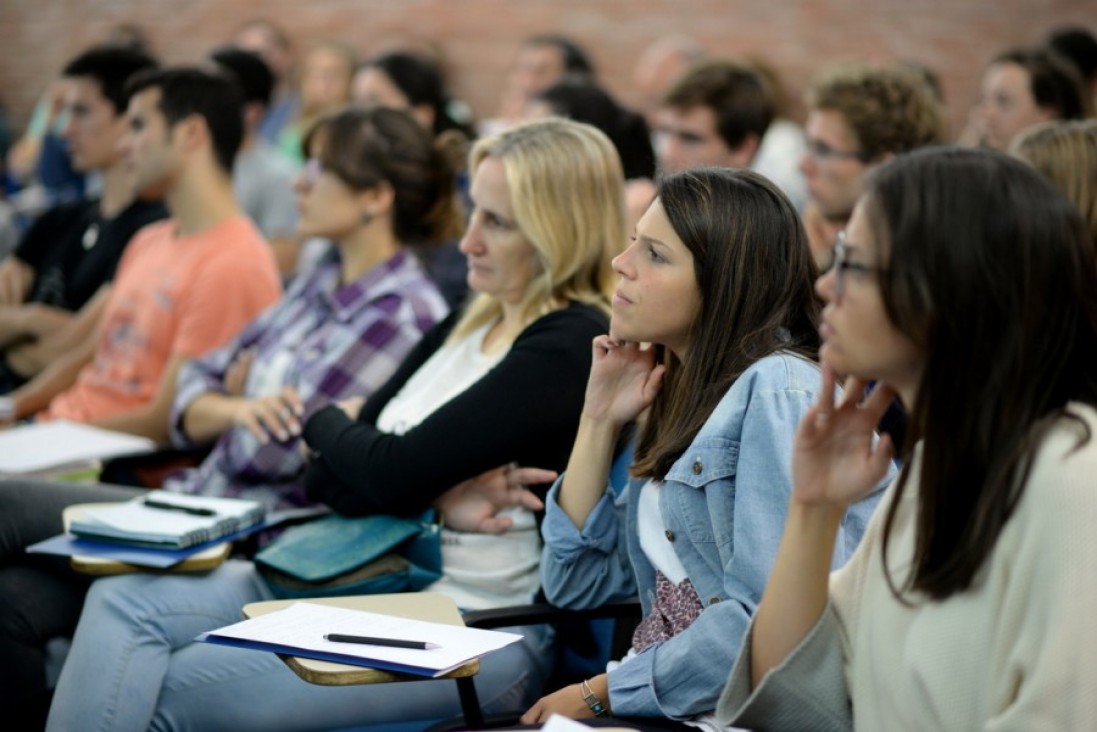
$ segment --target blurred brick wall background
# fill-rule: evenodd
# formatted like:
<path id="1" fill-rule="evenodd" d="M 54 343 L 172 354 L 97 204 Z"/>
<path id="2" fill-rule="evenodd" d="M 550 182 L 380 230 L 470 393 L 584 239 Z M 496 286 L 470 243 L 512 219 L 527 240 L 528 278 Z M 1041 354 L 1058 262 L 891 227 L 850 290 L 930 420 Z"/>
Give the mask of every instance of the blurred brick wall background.
<path id="1" fill-rule="evenodd" d="M 291 31 L 299 51 L 318 39 L 330 37 L 346 41 L 365 53 L 401 40 L 431 43 L 440 51 L 449 68 L 454 94 L 470 103 L 479 118 L 493 115 L 504 74 L 522 36 L 555 30 L 572 36 L 590 49 L 605 84 L 625 102 L 631 102 L 630 75 L 634 57 L 654 38 L 673 31 L 694 35 L 714 54 L 756 54 L 769 60 L 783 76 L 794 101 L 817 69 L 837 60 L 860 58 L 877 61 L 900 59 L 926 63 L 941 75 L 954 129 L 959 128 L 977 92 L 981 69 L 992 55 L 1008 46 L 1040 43 L 1051 28 L 1067 23 L 1082 24 L 1097 32 L 1097 2 L 1089 0 L 616 0 L 0 0 L 0 95 L 17 130 L 22 128 L 39 94 L 67 59 L 123 21 L 145 25 L 161 58 L 170 63 L 197 61 L 212 47 L 225 41 L 243 21 L 259 16 L 272 18 Z"/>

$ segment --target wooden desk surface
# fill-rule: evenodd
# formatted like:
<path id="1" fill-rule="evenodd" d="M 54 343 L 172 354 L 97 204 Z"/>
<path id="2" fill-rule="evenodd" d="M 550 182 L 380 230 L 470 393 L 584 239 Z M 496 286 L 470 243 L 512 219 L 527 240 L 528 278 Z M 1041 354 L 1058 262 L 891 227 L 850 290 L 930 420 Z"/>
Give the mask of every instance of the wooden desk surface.
<path id="1" fill-rule="evenodd" d="M 405 617 L 411 619 L 456 625 L 465 625 L 455 602 L 447 596 L 439 593 L 419 592 L 302 600 L 281 600 L 253 603 L 244 606 L 243 613 L 246 619 L 286 608 L 296 602 L 307 602 Z M 429 680 L 429 677 L 378 670 L 351 665 L 278 654 L 291 669 L 309 683 L 333 686 Z M 474 660 L 439 678 L 449 679 L 476 675 L 479 670 L 479 660 Z"/>

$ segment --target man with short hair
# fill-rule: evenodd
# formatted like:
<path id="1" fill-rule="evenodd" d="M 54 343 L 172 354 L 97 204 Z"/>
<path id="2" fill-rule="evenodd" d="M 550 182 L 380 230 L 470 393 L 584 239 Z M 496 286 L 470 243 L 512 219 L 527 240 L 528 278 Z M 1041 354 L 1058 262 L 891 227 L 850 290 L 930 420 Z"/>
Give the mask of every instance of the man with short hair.
<path id="1" fill-rule="evenodd" d="M 829 267 L 836 235 L 846 224 L 863 190 L 866 176 L 877 167 L 898 155 L 923 146 L 942 142 L 944 129 L 941 105 L 923 79 L 905 69 L 854 65 L 833 69 L 810 88 L 807 95 L 809 111 L 806 124 L 807 146 L 800 168 L 807 180 L 810 202 L 805 221 L 814 258 L 821 268 Z"/>
<path id="2" fill-rule="evenodd" d="M 802 177 L 785 155 L 775 154 L 776 148 L 787 149 L 789 142 L 774 140 L 774 133 L 787 138 L 789 121 L 775 126 L 776 101 L 774 89 L 765 74 L 753 64 L 724 59 L 703 62 L 693 67 L 668 90 L 655 113 L 655 146 L 659 169 L 668 172 L 676 172 L 690 167 L 705 166 L 749 168 L 765 175 L 787 194 L 799 211 L 805 196 Z M 802 137 L 793 124 L 792 146 L 802 145 Z M 759 153 L 768 146 L 772 153 L 764 157 Z"/>
<path id="3" fill-rule="evenodd" d="M 119 48 L 95 48 L 74 58 L 65 67 L 67 122 L 62 132 L 74 165 L 81 172 L 101 171 L 103 184 L 100 196 L 59 205 L 43 213 L 25 234 L 14 252 L 0 267 L 0 395 L 14 389 L 86 341 L 93 330 L 110 282 L 129 241 L 142 226 L 167 216 L 167 211 L 156 197 L 138 194 L 117 146 L 127 130 L 125 82 L 135 73 L 155 66 L 155 62 L 143 53 Z M 95 304 L 81 320 L 73 314 L 94 300 Z"/>
<path id="4" fill-rule="evenodd" d="M 268 107 L 274 85 L 274 76 L 258 54 L 242 49 L 229 47 L 215 51 L 210 57 L 213 62 L 237 81 L 244 96 L 244 136 L 233 167 L 233 189 L 242 209 L 253 221 L 272 247 L 283 278 L 289 280 L 295 273 L 300 244 L 296 234 L 296 200 L 293 185 L 297 172 L 294 166 L 257 132 Z"/>
<path id="5" fill-rule="evenodd" d="M 184 362 L 225 343 L 281 295 L 279 280 L 272 253 L 252 222 L 241 212 L 232 192 L 231 170 L 243 133 L 242 99 L 236 83 L 224 77 L 195 69 L 171 69 L 140 74 L 130 81 L 129 131 L 122 148 L 140 189 L 163 195 L 173 218 L 142 229 L 126 251 L 104 312 L 93 360 L 81 369 L 72 386 L 59 394 L 55 384 L 33 381 L 14 393 L 18 417 L 48 407 L 42 416 L 82 421 L 167 442 L 169 413 L 178 371 Z"/>

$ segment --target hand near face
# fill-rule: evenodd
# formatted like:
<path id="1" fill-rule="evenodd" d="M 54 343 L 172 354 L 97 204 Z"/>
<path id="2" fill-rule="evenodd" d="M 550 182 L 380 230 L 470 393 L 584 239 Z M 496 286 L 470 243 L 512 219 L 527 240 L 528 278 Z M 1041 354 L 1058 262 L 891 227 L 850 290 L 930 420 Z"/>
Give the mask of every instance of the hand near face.
<path id="1" fill-rule="evenodd" d="M 543 510 L 544 504 L 538 497 L 526 488 L 527 485 L 547 483 L 556 479 L 557 472 L 535 468 L 520 468 L 508 465 L 494 469 L 456 485 L 436 500 L 434 504 L 441 512 L 446 526 L 455 530 L 481 533 L 502 534 L 511 528 L 513 522 L 510 518 L 496 516 L 499 512 L 507 508 L 521 506 L 533 511 Z"/>
<path id="2" fill-rule="evenodd" d="M 866 383 L 853 377 L 847 380 L 842 401 L 835 405 L 835 375 L 829 366 L 824 365 L 822 387 L 818 401 L 806 414 L 800 424 L 795 439 L 793 458 L 793 475 L 794 497 L 803 504 L 843 507 L 864 497 L 886 474 L 892 455 L 890 436 L 885 435 L 876 440 L 874 429 L 895 395 L 893 389 L 880 384 L 862 401 Z"/>
<path id="3" fill-rule="evenodd" d="M 652 348 L 642 349 L 638 343 L 619 341 L 610 336 L 598 336 L 593 343 L 593 361 L 584 404 L 584 416 L 600 420 L 609 420 L 621 426 L 633 420 L 654 401 L 662 386 L 665 366 L 655 364 L 655 352 Z"/>
<path id="4" fill-rule="evenodd" d="M 301 419 L 304 413 L 303 403 L 294 388 L 286 386 L 278 395 L 247 400 L 241 402 L 234 419 L 237 425 L 245 427 L 257 437 L 264 445 L 272 439 L 283 442 L 300 436 L 302 430 Z"/>

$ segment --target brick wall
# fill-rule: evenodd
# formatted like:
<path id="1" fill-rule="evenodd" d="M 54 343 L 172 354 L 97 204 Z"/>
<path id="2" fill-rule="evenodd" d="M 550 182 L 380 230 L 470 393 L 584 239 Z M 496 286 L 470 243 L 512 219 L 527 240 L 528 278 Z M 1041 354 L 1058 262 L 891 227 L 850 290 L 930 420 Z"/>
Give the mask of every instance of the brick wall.
<path id="1" fill-rule="evenodd" d="M 590 49 L 607 85 L 624 101 L 630 101 L 629 76 L 633 58 L 652 39 L 672 31 L 695 35 L 712 53 L 763 55 L 781 72 L 795 97 L 818 68 L 832 61 L 855 58 L 883 61 L 902 59 L 926 63 L 940 72 L 954 127 L 960 124 L 976 93 L 982 66 L 995 52 L 1011 45 L 1039 43 L 1051 28 L 1066 23 L 1084 24 L 1097 31 L 1093 0 L 845 0 L 266 0 L 0 0 L 0 94 L 16 127 L 24 124 L 38 95 L 67 59 L 120 22 L 136 22 L 148 28 L 158 52 L 167 63 L 197 61 L 213 46 L 223 42 L 242 21 L 258 16 L 270 17 L 292 30 L 299 48 L 326 36 L 346 41 L 365 53 L 399 39 L 432 42 L 448 61 L 455 93 L 469 102 L 479 117 L 492 115 L 505 70 L 522 36 L 551 29 L 571 35 Z"/>

